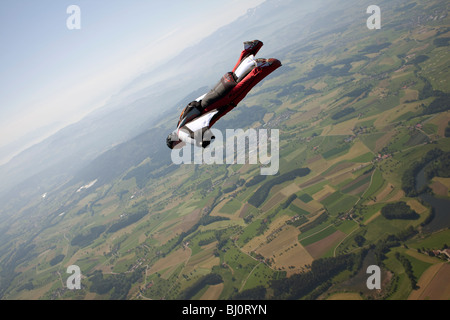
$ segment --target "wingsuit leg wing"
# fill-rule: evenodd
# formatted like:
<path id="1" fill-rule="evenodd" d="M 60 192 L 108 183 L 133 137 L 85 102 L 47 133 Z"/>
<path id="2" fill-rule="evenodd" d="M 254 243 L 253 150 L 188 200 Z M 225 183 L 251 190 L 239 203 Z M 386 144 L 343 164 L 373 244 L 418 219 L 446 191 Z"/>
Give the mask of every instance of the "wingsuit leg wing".
<path id="1" fill-rule="evenodd" d="M 262 42 L 258 40 L 254 40 L 252 41 L 248 41 L 244 42 L 244 50 L 242 51 L 240 56 L 235 66 L 232 71 L 234 73 L 241 63 L 243 61 L 249 56 L 251 55 L 256 56 L 256 55 L 259 51 L 263 45 L 263 42 Z"/>
<path id="2" fill-rule="evenodd" d="M 235 106 L 241 101 L 242 101 L 249 92 L 255 86 L 261 81 L 275 70 L 281 66 L 281 62 L 276 59 L 255 59 L 255 67 L 239 82 L 223 97 L 215 102 L 210 104 L 204 108 L 205 112 L 208 112 L 215 109 L 218 109 L 224 106 L 231 105 Z"/>
<path id="3" fill-rule="evenodd" d="M 258 40 L 250 41 L 244 42 L 244 49 L 241 53 L 239 59 L 232 72 L 225 74 L 212 90 L 205 95 L 193 102 L 183 111 L 178 124 L 178 134 L 173 134 L 185 142 L 200 144 L 193 138 L 196 131 L 200 130 L 205 133 L 222 117 L 237 106 L 239 102 L 243 100 L 250 90 L 271 73 L 282 65 L 278 59 L 254 59 L 254 56 L 264 44 Z M 171 136 L 169 135 L 167 144 L 169 148 L 173 148 L 174 144 Z M 201 147 L 207 147 L 209 141 L 202 142 Z"/>

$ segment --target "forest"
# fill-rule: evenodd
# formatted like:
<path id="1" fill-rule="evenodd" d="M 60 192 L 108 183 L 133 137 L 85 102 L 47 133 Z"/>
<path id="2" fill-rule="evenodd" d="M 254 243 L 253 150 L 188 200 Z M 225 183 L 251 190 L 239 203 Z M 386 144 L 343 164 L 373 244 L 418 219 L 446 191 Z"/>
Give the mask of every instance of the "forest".
<path id="1" fill-rule="evenodd" d="M 109 275 L 105 277 L 101 271 L 97 270 L 91 275 L 89 279 L 92 283 L 89 289 L 90 292 L 94 292 L 98 294 L 105 294 L 112 291 L 110 298 L 112 300 L 125 300 L 132 285 L 142 279 L 144 272 L 144 268 L 139 268 L 132 272 L 133 273 L 125 274 L 125 273 Z"/>
<path id="2" fill-rule="evenodd" d="M 395 219 L 400 219 L 411 220 L 418 219 L 420 216 L 413 210 L 403 201 L 399 201 L 399 202 L 390 203 L 386 205 L 381 209 L 381 213 L 383 217 L 390 220 Z"/>
<path id="3" fill-rule="evenodd" d="M 279 184 L 295 179 L 295 178 L 305 176 L 310 173 L 310 168 L 298 168 L 284 174 L 278 176 L 266 182 L 258 189 L 254 193 L 249 199 L 248 202 L 254 206 L 259 207 L 266 199 L 272 187 Z"/>
<path id="4" fill-rule="evenodd" d="M 274 291 L 274 297 L 277 299 L 286 299 L 290 300 L 295 299 L 299 299 L 312 292 L 316 289 L 327 283 L 330 279 L 344 270 L 357 271 L 361 265 L 362 261 L 367 253 L 367 250 L 362 250 L 361 252 L 332 257 L 317 259 L 312 262 L 310 270 L 299 274 L 295 274 L 288 278 L 280 279 L 271 281 L 271 287 Z"/>
<path id="5" fill-rule="evenodd" d="M 402 177 L 402 188 L 406 196 L 411 197 L 417 196 L 421 190 L 416 190 L 416 177 L 419 172 L 427 165 L 431 162 L 442 157 L 444 159 L 448 159 L 448 152 L 444 153 L 441 149 L 435 148 L 426 153 L 424 157 L 419 161 L 413 163 L 410 168 L 405 171 Z M 442 165 L 440 167 L 436 172 L 442 172 L 449 173 L 448 162 L 441 161 Z"/>

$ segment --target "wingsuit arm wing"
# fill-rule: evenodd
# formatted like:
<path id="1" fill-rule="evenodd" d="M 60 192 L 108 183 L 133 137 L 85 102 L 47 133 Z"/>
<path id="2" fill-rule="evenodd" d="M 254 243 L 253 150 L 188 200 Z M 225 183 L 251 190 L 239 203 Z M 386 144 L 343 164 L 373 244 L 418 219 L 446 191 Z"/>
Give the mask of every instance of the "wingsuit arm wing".
<path id="1" fill-rule="evenodd" d="M 214 117 L 220 110 L 213 110 L 190 122 L 179 128 L 178 132 L 178 136 L 181 141 L 199 146 L 200 147 L 205 147 L 210 144 L 211 140 L 214 138 L 210 130 L 211 125 L 211 121 Z"/>

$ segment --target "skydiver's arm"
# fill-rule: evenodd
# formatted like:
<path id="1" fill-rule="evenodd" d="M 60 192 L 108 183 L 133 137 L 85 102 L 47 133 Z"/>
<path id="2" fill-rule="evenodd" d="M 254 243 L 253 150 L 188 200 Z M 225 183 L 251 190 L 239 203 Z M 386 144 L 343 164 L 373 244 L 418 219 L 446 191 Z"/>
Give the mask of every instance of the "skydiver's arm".
<path id="1" fill-rule="evenodd" d="M 219 111 L 215 110 L 210 112 L 209 112 L 194 120 L 185 124 L 185 125 L 178 129 L 178 136 L 181 141 L 203 147 L 205 142 L 210 140 L 212 136 L 210 129 L 211 125 L 211 121 L 214 117 Z"/>

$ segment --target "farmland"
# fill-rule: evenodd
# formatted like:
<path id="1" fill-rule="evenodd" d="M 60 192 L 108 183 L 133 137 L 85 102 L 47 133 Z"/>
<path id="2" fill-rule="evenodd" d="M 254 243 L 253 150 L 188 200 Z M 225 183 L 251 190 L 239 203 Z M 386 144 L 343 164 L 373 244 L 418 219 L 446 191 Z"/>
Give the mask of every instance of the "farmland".
<path id="1" fill-rule="evenodd" d="M 438 149 L 444 154 L 450 152 L 450 139 L 444 135 L 450 116 L 448 105 L 444 110 L 432 103 L 450 93 L 449 77 L 450 55 L 447 46 L 437 46 L 435 41 L 450 36 L 450 18 L 446 14 L 449 5 L 444 1 L 416 1 L 415 8 L 402 13 L 403 1 L 390 1 L 385 27 L 373 34 L 350 17 L 355 10 L 348 6 L 347 26 L 334 30 L 317 31 L 303 42 L 296 42 L 280 53 L 285 71 L 275 73 L 252 91 L 236 111 L 238 118 L 254 105 L 265 112 L 260 118 L 243 126 L 259 129 L 271 127 L 280 130 L 280 172 L 273 176 L 260 176 L 260 165 L 217 165 L 197 164 L 176 166 L 169 164 L 155 170 L 149 164 L 159 159 L 146 159 L 109 182 L 81 189 L 82 184 L 64 187 L 56 200 L 38 200 L 21 209 L 22 213 L 31 208 L 53 213 L 45 218 L 47 224 L 30 241 L 16 244 L 8 259 L 2 261 L 2 272 L 14 274 L 1 294 L 7 299 L 200 299 L 250 299 L 256 294 L 263 299 L 449 299 L 448 282 L 450 275 L 449 260 L 444 253 L 432 253 L 450 246 L 449 223 L 430 233 L 425 228 L 435 214 L 431 204 L 405 190 L 405 175 L 431 151 Z M 450 176 L 440 175 L 426 182 L 428 194 L 449 201 Z M 364 268 L 371 264 L 381 265 L 383 279 L 382 289 L 375 292 L 367 289 Z M 65 288 L 66 267 L 73 264 L 79 265 L 83 273 L 82 289 L 74 291 Z M 397 211 L 400 206 L 406 215 L 385 215 L 385 211 Z M 16 221 L 10 232 L 27 232 Z M 438 18 L 419 22 L 419 17 L 430 15 Z M 408 272 L 408 261 L 413 271 Z"/>

